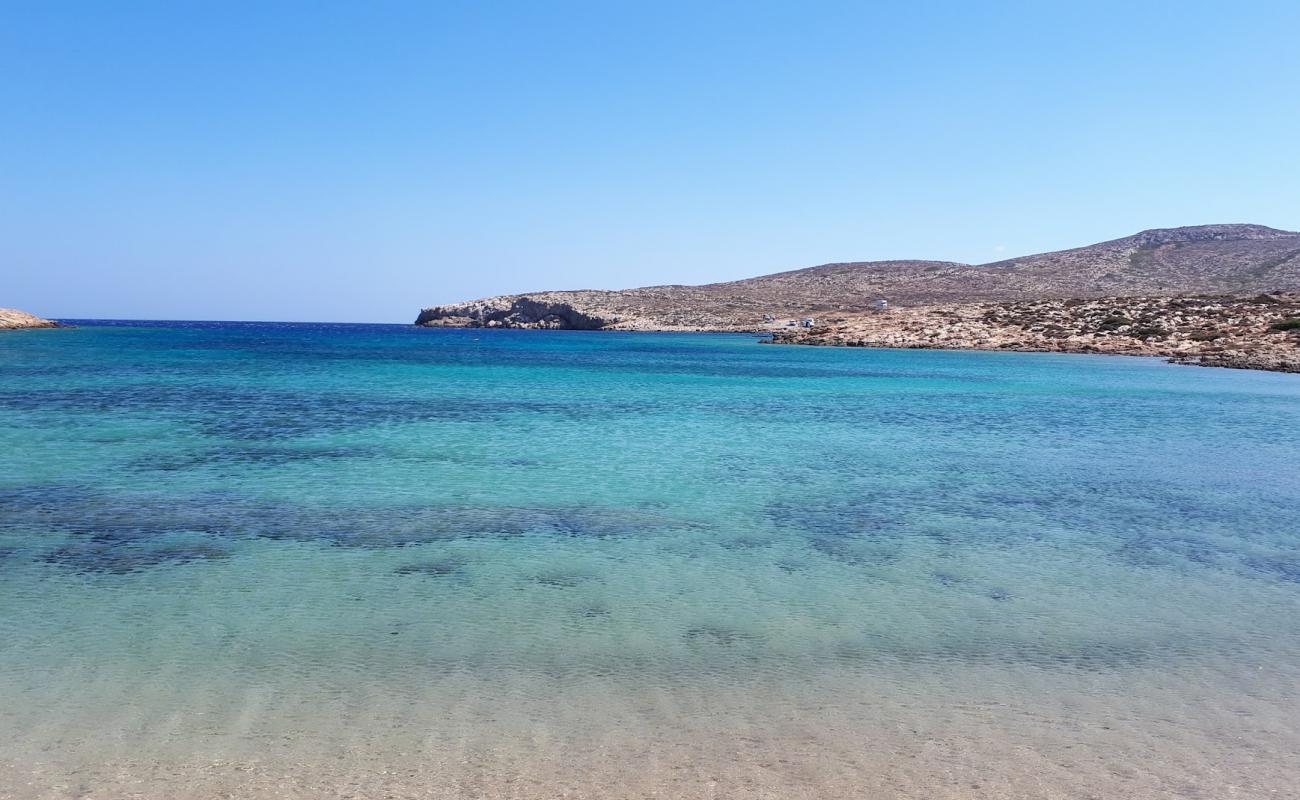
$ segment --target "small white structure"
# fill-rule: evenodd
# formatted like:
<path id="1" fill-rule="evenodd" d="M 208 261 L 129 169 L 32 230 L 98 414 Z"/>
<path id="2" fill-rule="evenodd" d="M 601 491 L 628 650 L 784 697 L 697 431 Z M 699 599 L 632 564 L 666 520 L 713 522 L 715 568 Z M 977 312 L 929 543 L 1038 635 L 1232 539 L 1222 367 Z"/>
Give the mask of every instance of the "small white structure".
<path id="1" fill-rule="evenodd" d="M 875 312 L 883 312 L 888 310 L 888 301 L 883 298 L 879 298 L 872 302 L 872 310 Z"/>
<path id="2" fill-rule="evenodd" d="M 799 326 L 803 328 L 810 328 L 814 327 L 815 323 L 814 318 L 810 317 L 803 317 L 799 322 Z"/>

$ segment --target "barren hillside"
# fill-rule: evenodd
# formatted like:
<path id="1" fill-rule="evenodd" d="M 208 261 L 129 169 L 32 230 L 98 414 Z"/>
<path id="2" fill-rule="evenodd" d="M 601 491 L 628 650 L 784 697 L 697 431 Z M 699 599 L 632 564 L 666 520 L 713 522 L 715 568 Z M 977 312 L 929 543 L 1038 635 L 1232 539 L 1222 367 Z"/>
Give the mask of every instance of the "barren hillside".
<path id="1" fill-rule="evenodd" d="M 730 282 L 691 286 L 657 286 L 617 291 L 548 291 L 498 297 L 427 308 L 418 315 L 417 324 L 430 325 L 651 330 L 764 330 L 785 325 L 789 319 L 830 313 L 866 311 L 878 297 L 895 306 L 1081 298 L 1207 294 L 1241 295 L 1269 291 L 1300 289 L 1300 234 L 1256 225 L 1211 225 L 1155 230 L 1089 246 L 978 265 L 917 260 L 835 263 Z"/>

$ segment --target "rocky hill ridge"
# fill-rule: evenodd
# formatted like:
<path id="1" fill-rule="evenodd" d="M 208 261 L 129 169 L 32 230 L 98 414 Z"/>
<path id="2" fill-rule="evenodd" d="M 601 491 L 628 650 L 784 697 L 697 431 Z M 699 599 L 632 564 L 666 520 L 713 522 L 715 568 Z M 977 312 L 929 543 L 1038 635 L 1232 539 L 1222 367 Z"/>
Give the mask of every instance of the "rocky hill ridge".
<path id="1" fill-rule="evenodd" d="M 695 286 L 667 285 L 616 291 L 587 290 L 538 292 L 503 296 L 427 308 L 420 312 L 416 324 L 435 326 L 559 328 L 635 330 L 770 330 L 783 328 L 798 318 L 868 311 L 879 297 L 896 306 L 1114 297 L 1150 297 L 1201 294 L 1241 295 L 1300 288 L 1300 234 L 1247 223 L 1147 230 L 1130 236 L 1073 249 L 1020 257 L 982 265 L 916 260 L 834 263 L 734 281 Z"/>

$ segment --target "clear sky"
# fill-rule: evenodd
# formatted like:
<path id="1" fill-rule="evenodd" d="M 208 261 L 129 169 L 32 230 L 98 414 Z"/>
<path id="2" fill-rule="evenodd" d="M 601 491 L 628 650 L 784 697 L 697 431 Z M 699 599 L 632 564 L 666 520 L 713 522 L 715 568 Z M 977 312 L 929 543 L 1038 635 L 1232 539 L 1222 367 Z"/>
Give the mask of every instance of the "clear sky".
<path id="1" fill-rule="evenodd" d="M 913 257 L 979 262 L 1114 238 L 1146 228 L 1227 221 L 1300 229 L 1300 3 L 1286 2 L 673 2 L 253 3 L 0 1 L 0 305 L 61 317 L 410 321 L 421 306 L 515 291 L 720 281 L 832 261 Z"/>

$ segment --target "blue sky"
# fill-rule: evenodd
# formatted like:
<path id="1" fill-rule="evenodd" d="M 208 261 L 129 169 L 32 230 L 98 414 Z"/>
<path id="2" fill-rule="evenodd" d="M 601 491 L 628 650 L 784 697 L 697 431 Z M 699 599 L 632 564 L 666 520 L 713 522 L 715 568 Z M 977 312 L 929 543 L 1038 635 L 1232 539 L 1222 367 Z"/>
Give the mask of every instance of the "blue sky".
<path id="1" fill-rule="evenodd" d="M 624 3 L 76 3 L 0 1 L 0 304 L 63 317 L 409 321 L 423 305 L 515 291 L 724 280 L 832 261 L 914 257 L 979 262 L 1113 238 L 1151 227 L 1236 221 L 1300 229 L 1300 3 L 1029 3 Z"/>

